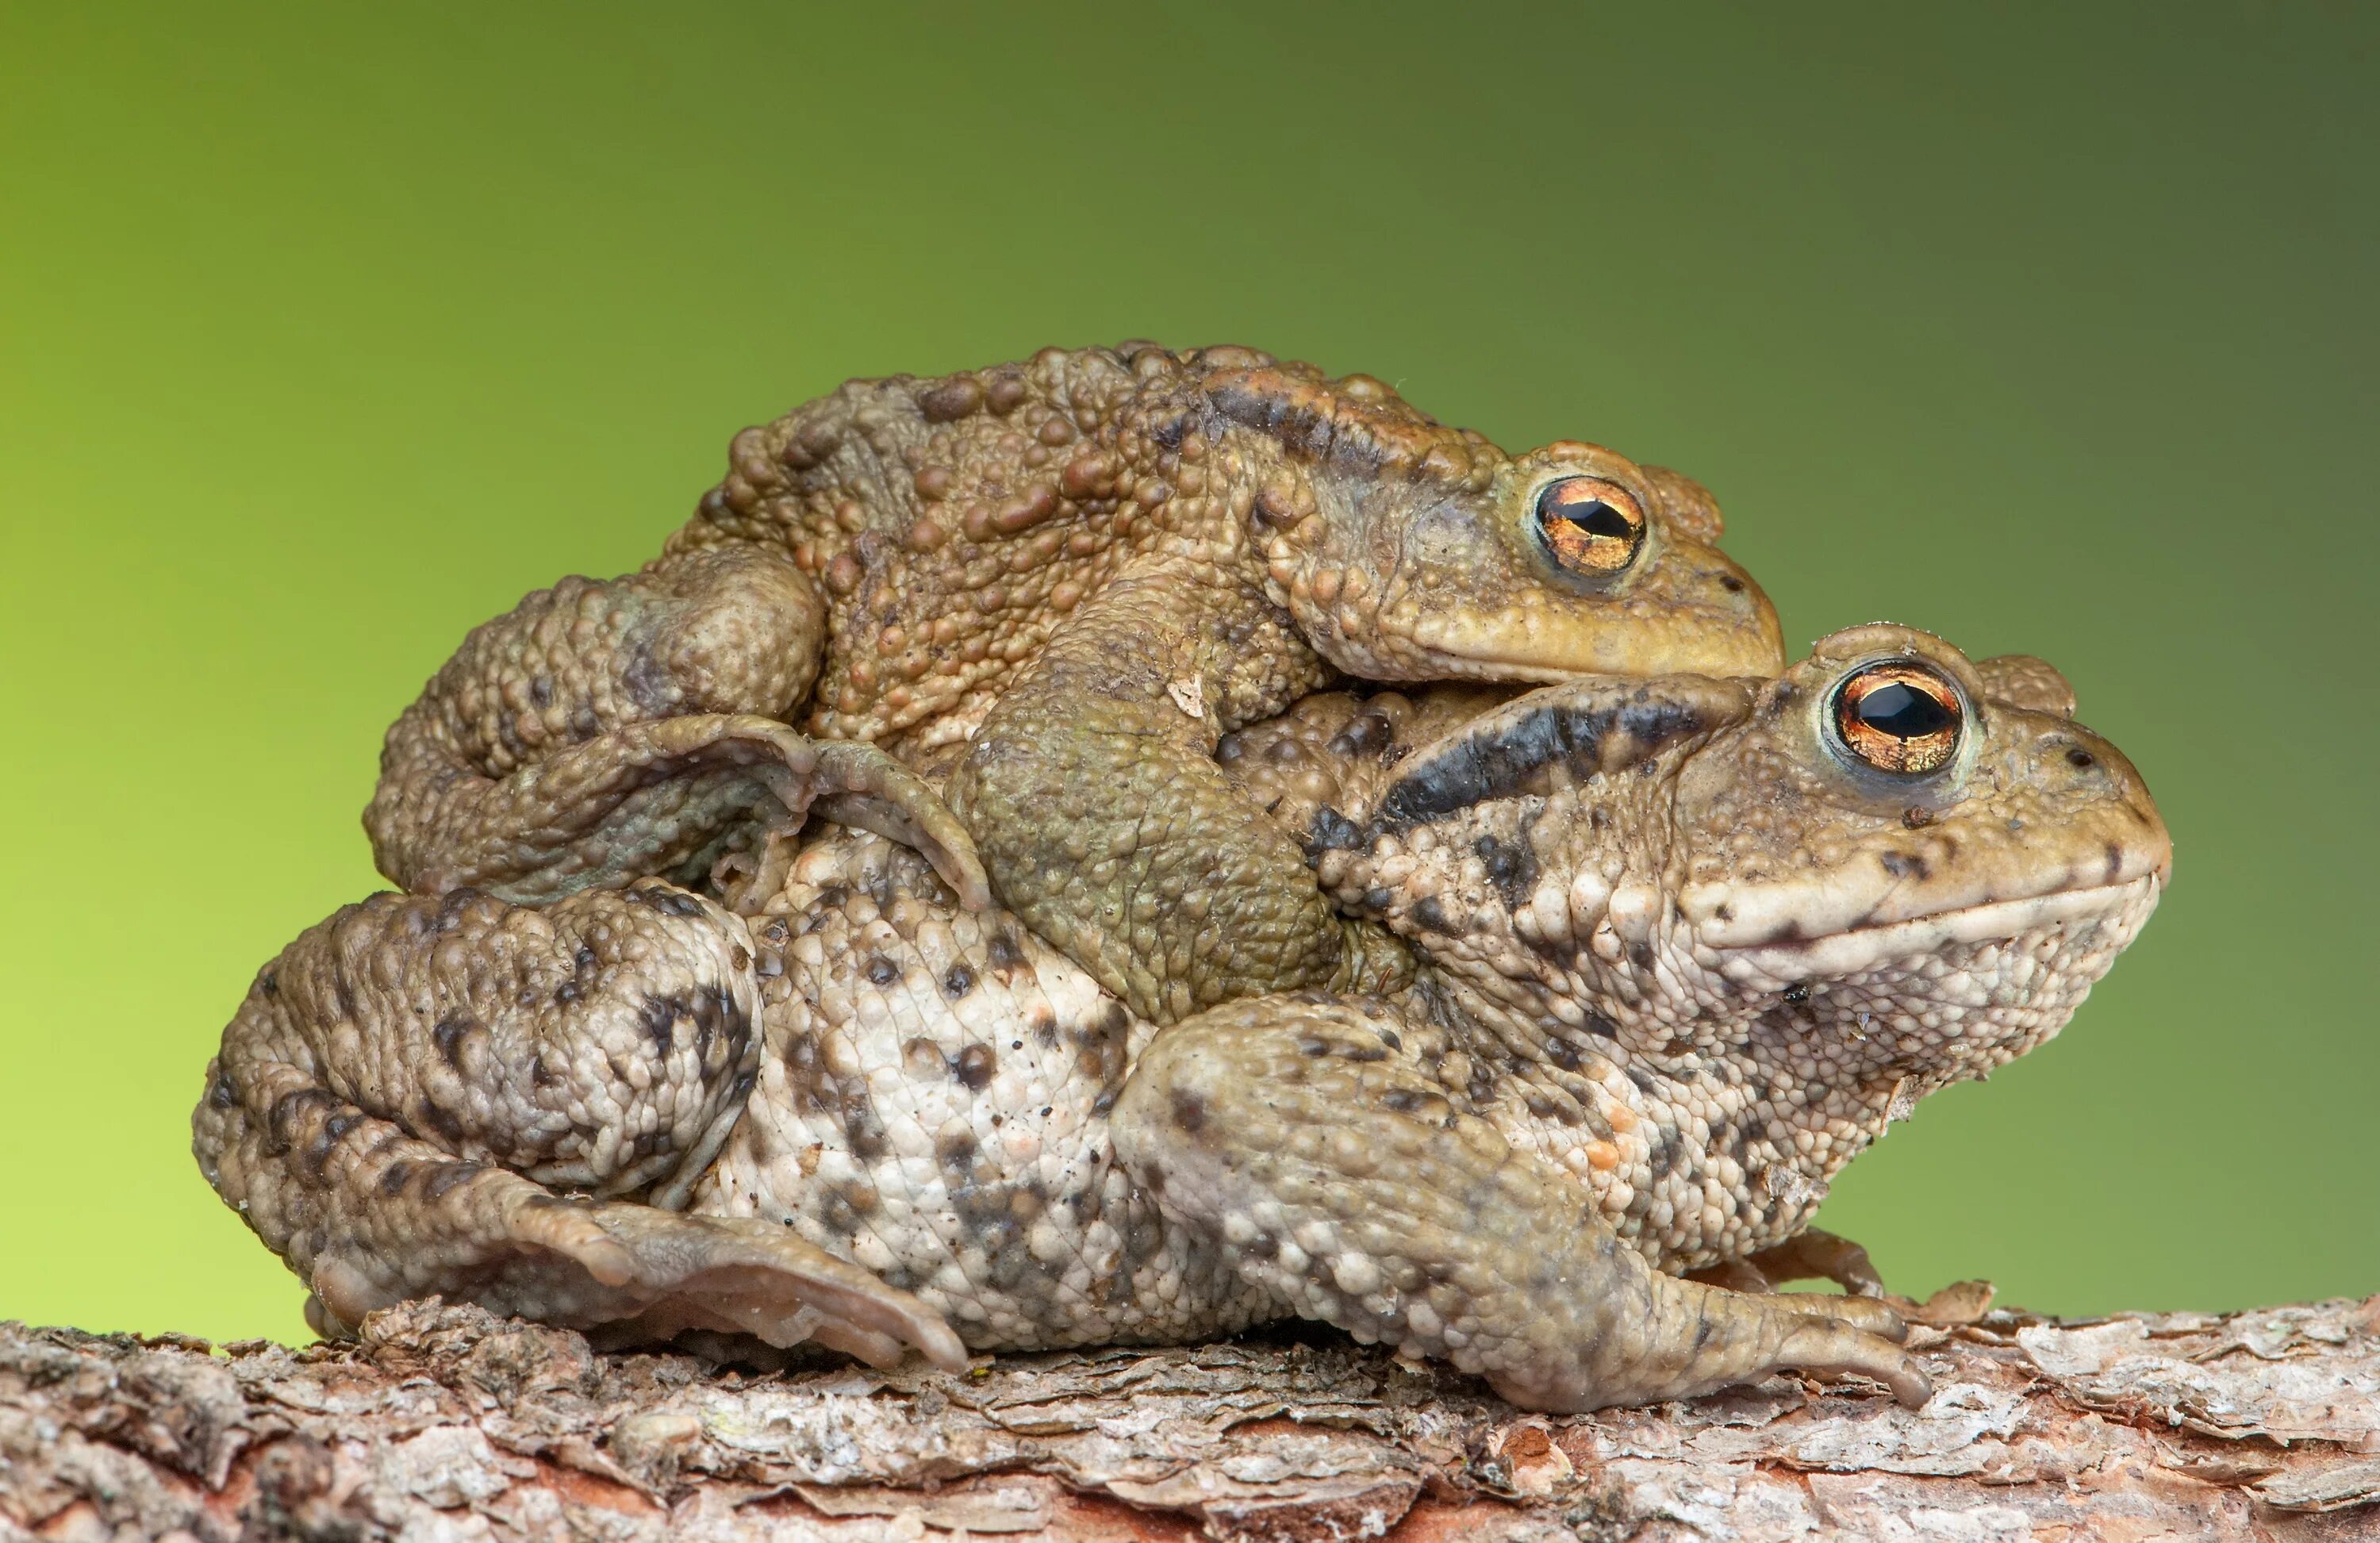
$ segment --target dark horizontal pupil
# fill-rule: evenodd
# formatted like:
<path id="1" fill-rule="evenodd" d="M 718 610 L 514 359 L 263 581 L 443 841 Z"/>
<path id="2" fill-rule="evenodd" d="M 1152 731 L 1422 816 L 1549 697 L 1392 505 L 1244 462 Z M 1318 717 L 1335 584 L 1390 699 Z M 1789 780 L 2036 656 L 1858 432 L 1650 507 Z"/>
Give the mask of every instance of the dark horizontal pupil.
<path id="1" fill-rule="evenodd" d="M 1861 723 L 1884 734 L 1904 740 L 1922 738 L 1938 733 L 1950 726 L 1953 719 L 1944 703 L 1929 694 L 1904 684 L 1888 683 L 1860 696 L 1854 710 Z"/>
<path id="2" fill-rule="evenodd" d="M 1624 516 L 1601 499 L 1589 499 L 1581 502 L 1559 504 L 1549 512 L 1578 526 L 1591 535 L 1625 541 L 1632 538 L 1633 529 Z"/>

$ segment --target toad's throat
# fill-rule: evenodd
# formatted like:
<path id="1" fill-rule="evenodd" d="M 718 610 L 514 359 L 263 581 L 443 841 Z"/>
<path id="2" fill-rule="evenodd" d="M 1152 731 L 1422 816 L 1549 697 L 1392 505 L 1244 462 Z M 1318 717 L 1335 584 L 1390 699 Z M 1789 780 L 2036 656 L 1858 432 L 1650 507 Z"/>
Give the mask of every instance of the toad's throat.
<path id="1" fill-rule="evenodd" d="M 2115 933 L 2094 951 L 2111 960 L 2153 912 L 2168 876 L 2164 866 L 2119 881 L 1954 906 L 1921 916 L 1857 924 L 1825 935 L 1767 939 L 1741 944 L 1716 943 L 1698 932 L 1698 942 L 1712 954 L 1712 962 L 1730 978 L 1751 984 L 1852 977 L 1900 959 L 1935 955 L 1953 947 L 2014 939 L 2060 925 L 2096 922 Z"/>

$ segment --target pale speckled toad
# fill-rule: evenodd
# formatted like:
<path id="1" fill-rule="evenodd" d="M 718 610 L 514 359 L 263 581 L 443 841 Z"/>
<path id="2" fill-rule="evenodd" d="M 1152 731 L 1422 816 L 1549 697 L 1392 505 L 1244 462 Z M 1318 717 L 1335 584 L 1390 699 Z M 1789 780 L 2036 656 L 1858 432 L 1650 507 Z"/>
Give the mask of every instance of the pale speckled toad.
<path id="1" fill-rule="evenodd" d="M 1771 674 L 1781 664 L 1775 614 L 1750 578 L 1716 551 L 1718 509 L 1688 479 L 1576 442 L 1510 456 L 1475 433 L 1438 425 L 1381 383 L 1227 346 L 1180 354 L 1133 343 L 944 376 L 856 382 L 734 442 L 731 472 L 647 570 L 608 583 L 569 578 L 475 631 L 390 733 L 367 823 L 383 873 L 419 893 L 468 885 L 525 902 L 649 874 L 698 875 L 755 810 L 809 808 L 921 845 L 973 906 L 994 886 L 1004 905 L 1142 1014 L 1164 1022 L 1249 990 L 1378 983 L 1406 964 L 1377 931 L 1340 918 L 1316 892 L 1294 843 L 1237 799 L 1209 758 L 1219 735 L 1273 712 L 1342 670 L 1371 679 L 1563 680 L 1585 672 Z M 913 772 L 938 750 L 965 743 L 945 806 Z"/>
<path id="2" fill-rule="evenodd" d="M 374 1307 L 433 1291 L 634 1340 L 701 1328 L 821 1343 L 881 1361 L 913 1343 L 947 1366 L 976 1349 L 1196 1339 L 1294 1313 L 1483 1374 L 1517 1403 L 1564 1410 L 1694 1394 L 1784 1366 L 1873 1375 L 1914 1403 L 1929 1385 L 1884 1305 L 1856 1297 L 1748 1295 L 1679 1278 L 1789 1245 L 1837 1171 L 1928 1091 L 1988 1071 L 2055 1034 L 2152 910 L 2169 869 L 2169 839 L 2138 775 L 2110 745 L 2070 721 L 2063 682 L 2034 661 L 1970 662 L 1927 634 L 1878 626 L 1836 635 L 1780 678 L 1576 682 L 1509 700 L 1334 697 L 1237 740 L 1247 785 L 1306 827 L 1315 870 L 1337 902 L 1408 939 L 1425 962 L 1411 988 L 1384 995 L 1291 992 L 1233 1002 L 1160 1031 L 1003 911 L 965 912 L 912 849 L 848 831 L 792 839 L 727 885 L 728 905 L 652 880 L 528 909 L 477 893 L 372 898 L 306 932 L 261 975 L 226 1034 L 193 1124 L 205 1176 L 311 1287 L 317 1326 L 337 1332 Z"/>

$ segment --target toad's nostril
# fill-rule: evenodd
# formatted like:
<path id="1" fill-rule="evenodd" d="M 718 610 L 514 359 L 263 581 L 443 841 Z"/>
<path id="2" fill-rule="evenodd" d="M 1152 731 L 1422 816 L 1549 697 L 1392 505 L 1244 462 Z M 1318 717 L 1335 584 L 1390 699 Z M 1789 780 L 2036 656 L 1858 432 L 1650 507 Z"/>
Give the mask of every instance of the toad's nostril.
<path id="1" fill-rule="evenodd" d="M 2066 758 L 2070 764 L 2078 769 L 2087 769 L 2096 764 L 2095 758 L 2088 751 L 2078 747 L 2069 749 Z"/>
<path id="2" fill-rule="evenodd" d="M 1746 588 L 1744 581 L 1733 575 L 1722 574 L 1718 580 L 1721 587 L 1730 593 L 1742 593 Z"/>

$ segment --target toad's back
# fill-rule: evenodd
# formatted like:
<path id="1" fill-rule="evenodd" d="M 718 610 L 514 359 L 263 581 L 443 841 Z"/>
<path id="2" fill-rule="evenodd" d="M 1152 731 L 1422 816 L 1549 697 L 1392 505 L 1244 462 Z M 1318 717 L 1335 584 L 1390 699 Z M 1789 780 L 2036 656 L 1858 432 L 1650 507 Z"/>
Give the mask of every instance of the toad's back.
<path id="1" fill-rule="evenodd" d="M 1402 466 L 1471 480 L 1484 439 L 1439 425 L 1368 376 L 1332 381 L 1315 367 L 1231 346 L 1182 353 L 1134 342 L 1114 348 L 1044 349 L 1029 359 L 939 377 L 857 380 L 734 440 L 731 470 L 669 544 L 672 553 L 744 541 L 781 548 L 826 591 L 828 639 L 807 726 L 819 735 L 925 748 L 963 736 L 1004 676 L 1037 654 L 1055 626 L 1101 587 L 1126 557 L 1165 547 L 1220 584 L 1246 587 L 1260 570 L 1245 549 L 1245 520 L 1281 463 L 1352 456 L 1388 472 Z M 1267 639 L 1312 673 L 1312 656 L 1282 619 Z M 1297 494 L 1284 480 L 1273 490 L 1287 505 Z"/>

